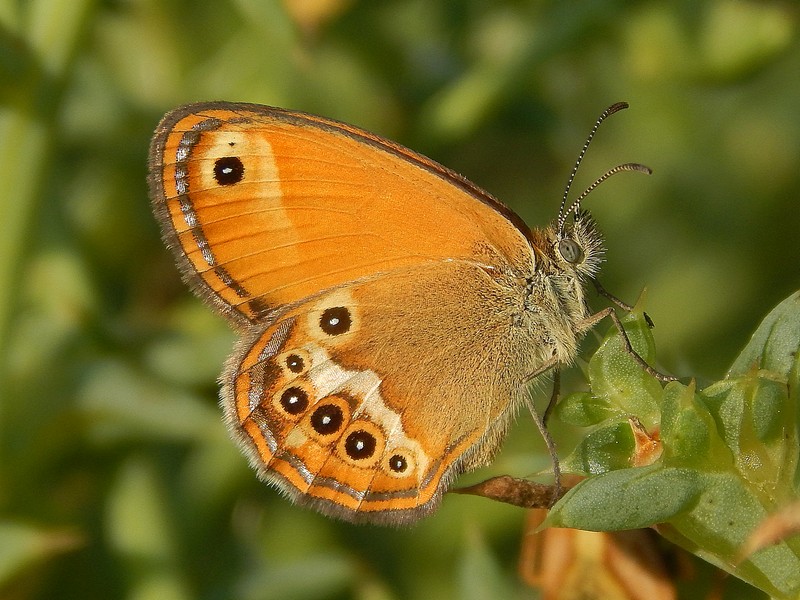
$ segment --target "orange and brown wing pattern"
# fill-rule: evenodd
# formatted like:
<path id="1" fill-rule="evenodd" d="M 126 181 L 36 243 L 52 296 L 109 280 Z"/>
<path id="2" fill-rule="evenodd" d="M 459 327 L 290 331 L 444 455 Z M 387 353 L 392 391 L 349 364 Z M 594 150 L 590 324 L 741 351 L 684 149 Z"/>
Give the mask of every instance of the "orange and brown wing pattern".
<path id="1" fill-rule="evenodd" d="M 497 375 L 507 359 L 500 339 L 496 356 L 484 357 L 480 351 L 493 335 L 503 336 L 502 324 L 510 321 L 475 304 L 489 284 L 487 276 L 472 264 L 439 263 L 398 272 L 363 283 L 342 286 L 291 309 L 243 341 L 226 368 L 223 397 L 228 423 L 261 477 L 275 483 L 298 502 L 312 505 L 322 512 L 352 521 L 399 523 L 414 520 L 434 509 L 452 478 L 469 466 L 470 451 L 507 416 L 515 385 Z M 442 290 L 463 281 L 474 292 L 436 302 Z M 460 320 L 446 318 L 463 301 L 471 308 Z"/>
<path id="2" fill-rule="evenodd" d="M 427 158 L 355 127 L 305 114 L 255 105 L 226 103 L 188 105 L 170 113 L 161 121 L 151 146 L 150 179 L 152 201 L 167 242 L 179 258 L 184 275 L 197 292 L 240 325 L 261 321 L 283 305 L 291 304 L 338 285 L 432 260 L 474 258 L 481 242 L 508 256 L 526 246 L 530 232 L 518 216 L 473 184 Z"/>

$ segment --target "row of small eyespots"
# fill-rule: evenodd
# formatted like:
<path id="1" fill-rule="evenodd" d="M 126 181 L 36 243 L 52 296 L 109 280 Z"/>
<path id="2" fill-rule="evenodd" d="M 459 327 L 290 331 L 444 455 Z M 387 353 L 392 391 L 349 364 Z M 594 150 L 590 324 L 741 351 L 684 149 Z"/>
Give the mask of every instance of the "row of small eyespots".
<path id="1" fill-rule="evenodd" d="M 308 422 L 316 434 L 323 437 L 334 436 L 342 431 L 346 423 L 345 413 L 339 405 L 323 398 L 311 412 Z M 379 443 L 375 433 L 368 431 L 364 428 L 356 428 L 345 437 L 343 447 L 345 453 L 350 460 L 367 462 L 375 456 Z M 290 386 L 283 391 L 278 399 L 278 403 L 283 411 L 288 415 L 295 417 L 302 415 L 309 409 L 310 400 L 308 392 L 300 386 Z M 406 473 L 411 465 L 410 453 L 399 448 L 388 457 L 387 465 L 391 472 L 398 475 Z"/>
<path id="2" fill-rule="evenodd" d="M 311 426 L 319 435 L 326 436 L 333 435 L 340 431 L 345 421 L 344 414 L 341 408 L 335 404 L 323 404 L 314 410 L 309 420 Z M 345 452 L 350 459 L 356 461 L 366 461 L 373 457 L 379 444 L 375 435 L 362 429 L 356 429 L 345 438 L 344 447 Z M 341 306 L 335 306 L 324 309 L 319 321 L 319 328 L 330 337 L 349 332 L 352 326 L 352 316 L 348 308 Z M 309 405 L 308 393 L 299 386 L 292 386 L 283 391 L 279 401 L 282 408 L 289 415 L 296 416 L 305 412 Z M 393 473 L 402 474 L 409 469 L 409 459 L 406 452 L 393 453 L 388 462 L 388 467 Z M 285 367 L 294 374 L 301 374 L 306 368 L 305 359 L 298 353 L 291 353 L 283 359 Z"/>

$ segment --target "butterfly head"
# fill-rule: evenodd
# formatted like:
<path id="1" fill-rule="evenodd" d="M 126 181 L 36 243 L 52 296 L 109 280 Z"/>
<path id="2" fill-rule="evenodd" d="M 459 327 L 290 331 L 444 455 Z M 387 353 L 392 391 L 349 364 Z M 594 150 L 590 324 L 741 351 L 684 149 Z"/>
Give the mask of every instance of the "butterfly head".
<path id="1" fill-rule="evenodd" d="M 610 177 L 622 171 L 635 171 L 651 174 L 650 168 L 638 163 L 627 163 L 618 165 L 608 170 L 580 194 L 571 204 L 567 204 L 569 193 L 577 171 L 588 148 L 601 123 L 611 115 L 628 107 L 628 103 L 620 102 L 611 106 L 602 113 L 595 123 L 576 161 L 567 183 L 563 196 L 557 219 L 548 231 L 548 237 L 553 249 L 551 257 L 562 273 L 573 274 L 579 282 L 596 277 L 604 252 L 602 237 L 589 213 L 582 209 L 581 203 L 593 190 Z"/>
<path id="2" fill-rule="evenodd" d="M 587 211 L 581 211 L 576 213 L 573 221 L 568 224 L 556 224 L 550 231 L 554 262 L 562 272 L 572 272 L 578 280 L 582 281 L 595 277 L 603 259 L 604 251 L 603 240 L 594 220 Z"/>

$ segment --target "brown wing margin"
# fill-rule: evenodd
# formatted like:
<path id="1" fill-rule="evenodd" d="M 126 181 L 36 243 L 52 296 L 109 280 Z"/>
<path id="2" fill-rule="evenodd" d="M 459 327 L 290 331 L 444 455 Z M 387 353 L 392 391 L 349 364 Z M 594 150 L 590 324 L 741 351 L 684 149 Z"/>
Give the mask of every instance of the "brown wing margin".
<path id="1" fill-rule="evenodd" d="M 223 315 L 236 325 L 244 328 L 256 322 L 269 318 L 276 307 L 268 307 L 257 297 L 251 295 L 237 282 L 228 275 L 224 267 L 214 267 L 215 274 L 241 298 L 247 299 L 247 312 L 240 310 L 221 297 L 201 274 L 200 275 L 185 254 L 179 250 L 182 246 L 174 227 L 166 200 L 163 178 L 164 156 L 166 142 L 174 127 L 179 121 L 196 112 L 193 107 L 202 105 L 185 105 L 166 114 L 158 124 L 150 145 L 148 183 L 152 208 L 159 224 L 165 245 L 173 252 L 183 280 L 201 298 L 207 301 Z M 203 238 L 198 245 L 212 251 Z M 226 103 L 212 103 L 216 106 L 224 107 Z M 202 238 L 202 229 L 198 227 L 199 236 Z"/>

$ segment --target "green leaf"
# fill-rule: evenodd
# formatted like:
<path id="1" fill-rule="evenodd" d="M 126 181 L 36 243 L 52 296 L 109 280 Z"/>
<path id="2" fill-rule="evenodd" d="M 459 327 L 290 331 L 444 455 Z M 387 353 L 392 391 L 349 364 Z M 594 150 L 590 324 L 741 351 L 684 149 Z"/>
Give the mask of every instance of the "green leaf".
<path id="1" fill-rule="evenodd" d="M 595 429 L 582 440 L 568 458 L 563 461 L 564 470 L 573 473 L 585 475 L 591 474 L 595 475 L 609 471 L 625 468 L 631 466 L 631 457 L 634 452 L 634 439 L 630 424 L 626 421 L 618 421 Z"/>
<path id="2" fill-rule="evenodd" d="M 656 464 L 645 467 L 631 468 L 610 472 L 583 481 L 569 492 L 550 512 L 543 525 L 565 527 L 595 531 L 610 531 L 640 528 L 667 521 L 691 509 L 704 489 L 703 475 L 690 469 L 666 468 Z"/>
<path id="3" fill-rule="evenodd" d="M 661 437 L 664 448 L 664 462 L 672 466 L 684 466 L 714 470 L 730 468 L 734 462 L 731 451 L 725 444 L 718 430 L 716 422 L 704 403 L 698 400 L 694 383 L 686 386 L 674 381 L 665 388 L 662 403 Z"/>
<path id="4" fill-rule="evenodd" d="M 657 423 L 660 414 L 659 401 L 661 394 L 661 387 L 658 381 L 644 372 L 638 362 L 625 351 L 620 334 L 616 328 L 611 326 L 600 347 L 590 360 L 588 368 L 588 376 L 591 384 L 592 396 L 606 402 L 611 410 L 624 417 L 634 415 L 648 428 Z M 651 331 L 641 309 L 637 308 L 622 320 L 625 331 L 635 351 L 650 364 L 655 361 L 655 345 Z"/>
<path id="5" fill-rule="evenodd" d="M 660 435 L 663 451 L 658 461 L 646 467 L 628 468 L 623 456 L 635 454 L 630 442 L 623 439 L 620 420 L 609 419 L 589 429 L 564 465 L 575 473 L 598 474 L 576 485 L 551 511 L 545 525 L 605 531 L 654 526 L 671 540 L 777 598 L 800 597 L 800 538 L 794 536 L 746 557 L 738 556 L 749 535 L 771 514 L 798 497 L 799 432 L 798 428 L 798 378 L 800 363 L 800 294 L 793 294 L 767 316 L 724 379 L 698 392 L 693 381 L 688 386 L 675 381 L 662 388 L 612 339 L 618 334 L 612 329 L 589 366 L 592 406 L 582 414 L 574 405 L 557 414 L 566 414 L 573 423 L 591 423 L 606 405 L 610 413 L 638 417 L 654 440 Z M 642 328 L 642 319 L 633 315 L 626 328 L 640 337 L 634 345 L 652 358 L 649 331 Z"/>
<path id="6" fill-rule="evenodd" d="M 787 378 L 793 369 L 796 374 L 800 355 L 798 351 L 800 347 L 800 290 L 780 304 L 767 315 L 753 335 L 750 341 L 731 366 L 726 377 L 728 379 L 743 376 L 755 368 L 769 370 Z"/>
<path id="7" fill-rule="evenodd" d="M 598 424 L 614 416 L 616 412 L 605 399 L 594 396 L 588 392 L 576 392 L 559 401 L 553 413 L 556 418 L 564 423 L 578 427 L 587 427 Z"/>

